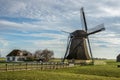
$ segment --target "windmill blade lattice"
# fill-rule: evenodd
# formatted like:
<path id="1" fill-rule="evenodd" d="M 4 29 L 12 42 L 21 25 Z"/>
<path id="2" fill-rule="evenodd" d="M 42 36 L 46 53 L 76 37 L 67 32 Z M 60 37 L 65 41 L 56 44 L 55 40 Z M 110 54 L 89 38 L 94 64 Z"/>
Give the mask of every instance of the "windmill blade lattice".
<path id="1" fill-rule="evenodd" d="M 85 15 L 83 7 L 80 9 L 81 17 L 82 27 L 84 31 L 85 29 L 86 33 L 88 29 L 87 26 Z"/>

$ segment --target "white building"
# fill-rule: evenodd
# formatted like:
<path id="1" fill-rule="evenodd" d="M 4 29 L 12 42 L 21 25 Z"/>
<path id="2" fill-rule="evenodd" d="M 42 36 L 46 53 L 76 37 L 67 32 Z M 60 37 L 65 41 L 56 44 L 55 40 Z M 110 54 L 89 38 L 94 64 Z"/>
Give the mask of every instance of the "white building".
<path id="1" fill-rule="evenodd" d="M 27 54 L 20 50 L 16 49 L 12 51 L 6 56 L 7 62 L 14 62 L 25 61 L 27 58 L 28 54 Z"/>

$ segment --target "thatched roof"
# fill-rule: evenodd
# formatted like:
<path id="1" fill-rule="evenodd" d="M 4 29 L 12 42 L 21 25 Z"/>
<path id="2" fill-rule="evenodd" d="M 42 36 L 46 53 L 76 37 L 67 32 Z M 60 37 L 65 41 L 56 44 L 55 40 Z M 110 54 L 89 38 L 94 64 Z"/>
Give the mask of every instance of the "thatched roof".
<path id="1" fill-rule="evenodd" d="M 29 53 L 24 53 L 22 50 L 16 49 L 12 51 L 6 56 L 27 56 L 28 54 Z"/>

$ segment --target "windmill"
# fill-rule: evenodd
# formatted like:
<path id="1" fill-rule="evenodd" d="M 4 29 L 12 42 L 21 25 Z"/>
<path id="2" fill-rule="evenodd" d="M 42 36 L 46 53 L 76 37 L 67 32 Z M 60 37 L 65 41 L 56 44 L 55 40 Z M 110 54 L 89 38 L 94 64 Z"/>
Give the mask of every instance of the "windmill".
<path id="1" fill-rule="evenodd" d="M 88 30 L 87 24 L 84 11 L 82 7 L 80 10 L 82 24 L 82 28 L 84 29 L 80 30 L 76 30 L 73 32 L 68 34 L 70 34 L 68 37 L 67 44 L 67 48 L 62 62 L 66 61 L 65 60 L 65 59 L 72 60 L 72 59 L 79 60 L 92 60 L 92 63 L 94 63 L 94 61 L 91 48 L 89 39 L 89 35 L 91 35 L 102 31 L 105 30 L 104 24 L 101 24 L 92 29 Z"/>

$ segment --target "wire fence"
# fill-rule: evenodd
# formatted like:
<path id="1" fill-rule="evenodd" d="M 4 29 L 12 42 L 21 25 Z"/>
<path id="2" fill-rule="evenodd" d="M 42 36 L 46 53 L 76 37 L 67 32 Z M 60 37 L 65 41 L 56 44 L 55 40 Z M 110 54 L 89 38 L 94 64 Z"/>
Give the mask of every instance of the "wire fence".
<path id="1" fill-rule="evenodd" d="M 39 70 L 43 70 L 54 69 L 58 69 L 63 68 L 70 67 L 68 63 L 63 63 L 65 64 L 60 63 L 50 62 L 48 63 L 8 63 L 0 64 L 0 72 L 10 71 L 14 71 L 27 70 L 36 70 L 34 69 Z"/>

